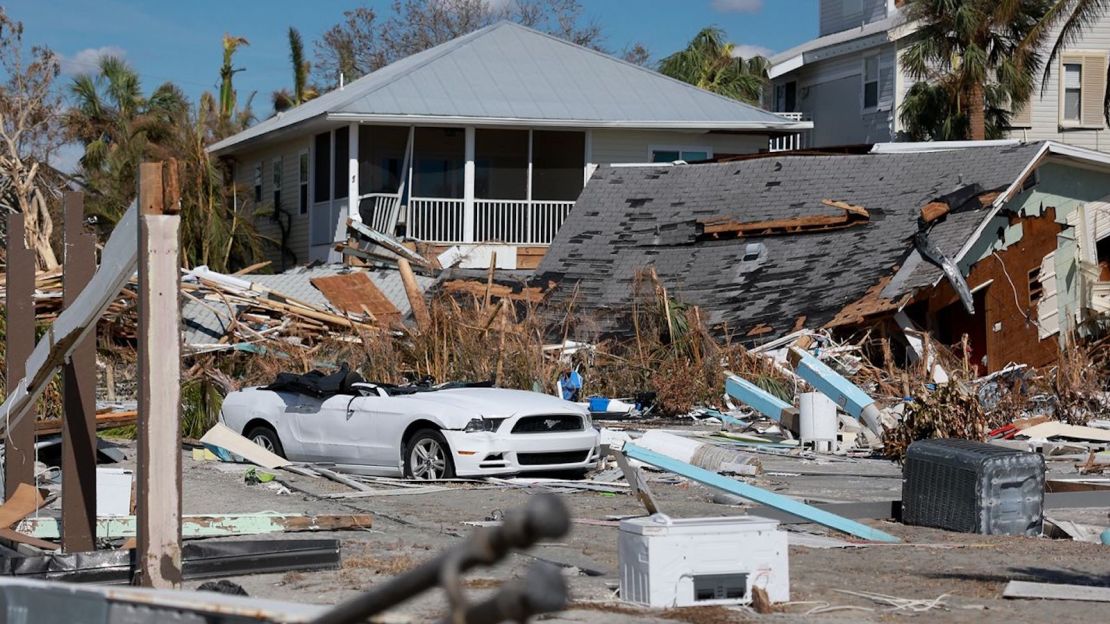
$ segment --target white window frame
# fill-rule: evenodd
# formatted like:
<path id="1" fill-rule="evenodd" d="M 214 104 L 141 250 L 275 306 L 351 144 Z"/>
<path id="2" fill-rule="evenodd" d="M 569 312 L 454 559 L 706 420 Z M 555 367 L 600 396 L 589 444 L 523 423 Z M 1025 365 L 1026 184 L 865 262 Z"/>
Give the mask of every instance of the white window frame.
<path id="1" fill-rule="evenodd" d="M 308 214 L 309 209 L 312 199 L 311 191 L 312 167 L 312 161 L 311 154 L 309 149 L 305 149 L 298 152 L 298 214 L 303 215 Z M 301 164 L 302 159 L 307 163 L 303 170 L 303 178 L 301 177 L 302 173 Z M 302 195 L 301 193 L 302 187 L 304 191 L 303 196 L 304 200 L 302 205 L 301 200 Z"/>
<path id="2" fill-rule="evenodd" d="M 278 156 L 271 161 L 271 198 L 273 202 L 274 211 L 280 210 L 283 204 L 282 197 L 284 170 L 283 172 L 284 162 L 284 156 Z"/>
<path id="3" fill-rule="evenodd" d="M 262 204 L 264 197 L 264 180 L 265 160 L 259 160 L 254 163 L 252 182 L 252 198 L 255 204 Z"/>
<path id="4" fill-rule="evenodd" d="M 863 56 L 861 60 L 861 81 L 860 104 L 862 112 L 874 112 L 879 110 L 882 105 L 882 71 L 880 53 L 874 52 Z M 876 73 L 874 82 L 876 86 L 876 104 L 873 106 L 867 106 L 866 98 L 867 86 L 869 82 L 867 75 L 867 65 L 868 61 L 874 59 L 876 69 Z"/>
<path id="5" fill-rule="evenodd" d="M 654 162 L 654 158 L 655 152 L 669 151 L 678 152 L 680 156 L 680 161 L 684 152 L 702 152 L 706 153 L 706 158 L 710 159 L 714 158 L 714 153 L 713 148 L 707 145 L 649 145 L 648 152 L 648 158 L 647 162 Z"/>
<path id="6" fill-rule="evenodd" d="M 1058 79 L 1058 122 L 1061 128 L 1084 128 L 1083 111 L 1083 78 L 1086 64 L 1081 60 L 1084 55 L 1082 51 L 1070 51 L 1060 57 Z M 1066 66 L 1079 64 L 1080 69 L 1078 110 L 1079 114 L 1078 119 L 1072 120 L 1066 118 L 1065 104 L 1066 100 L 1065 72 Z M 1080 57 L 1080 63 L 1066 62 L 1065 55 L 1069 59 Z"/>

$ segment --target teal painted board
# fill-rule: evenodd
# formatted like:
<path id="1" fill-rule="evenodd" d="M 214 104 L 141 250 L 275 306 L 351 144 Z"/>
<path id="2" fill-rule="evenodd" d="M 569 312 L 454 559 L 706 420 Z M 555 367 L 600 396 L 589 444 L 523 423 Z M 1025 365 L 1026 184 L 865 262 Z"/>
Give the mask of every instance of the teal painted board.
<path id="1" fill-rule="evenodd" d="M 775 421 L 781 421 L 784 410 L 791 409 L 790 405 L 759 387 L 736 375 L 729 375 L 725 382 L 725 390 L 728 395 L 746 404 Z"/>
<path id="2" fill-rule="evenodd" d="M 902 542 L 899 538 L 863 524 L 811 506 L 782 495 L 739 481 L 725 477 L 717 473 L 694 466 L 632 444 L 624 444 L 623 453 L 628 457 L 691 479 L 703 484 L 779 510 L 809 521 L 867 540 L 894 543 Z"/>
<path id="3" fill-rule="evenodd" d="M 811 354 L 803 350 L 794 348 L 793 352 L 801 355 L 801 359 L 796 368 L 796 373 L 817 390 L 829 397 L 840 407 L 858 420 L 865 408 L 875 402 L 870 397 L 855 385 L 836 372 Z"/>

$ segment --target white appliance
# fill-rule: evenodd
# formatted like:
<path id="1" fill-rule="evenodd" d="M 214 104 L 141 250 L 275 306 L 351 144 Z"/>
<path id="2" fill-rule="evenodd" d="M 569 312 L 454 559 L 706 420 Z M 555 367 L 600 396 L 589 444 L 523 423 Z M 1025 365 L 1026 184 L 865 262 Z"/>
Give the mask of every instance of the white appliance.
<path id="1" fill-rule="evenodd" d="M 786 533 L 777 529 L 778 521 L 752 516 L 674 519 L 662 514 L 649 517 L 622 520 L 620 524 L 618 551 L 620 571 L 620 592 L 622 600 L 653 607 L 749 604 L 752 600 L 752 587 L 764 588 L 772 602 L 789 602 L 788 546 Z"/>

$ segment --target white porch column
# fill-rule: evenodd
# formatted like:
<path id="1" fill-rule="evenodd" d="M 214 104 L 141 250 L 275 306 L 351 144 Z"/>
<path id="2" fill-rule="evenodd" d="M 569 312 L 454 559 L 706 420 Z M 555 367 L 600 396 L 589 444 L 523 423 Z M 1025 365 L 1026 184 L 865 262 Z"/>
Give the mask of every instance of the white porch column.
<path id="1" fill-rule="evenodd" d="M 361 216 L 359 210 L 359 123 L 351 123 L 348 130 L 349 136 L 348 157 L 349 161 L 348 168 L 349 172 L 348 179 L 348 210 L 349 218 L 356 221 L 361 222 Z"/>
<path id="2" fill-rule="evenodd" d="M 587 183 L 596 167 L 596 164 L 592 163 L 592 129 L 585 129 L 584 146 L 584 168 L 583 187 Z"/>
<path id="3" fill-rule="evenodd" d="M 475 127 L 469 125 L 465 130 L 465 154 L 464 177 L 464 195 L 463 242 L 474 242 L 475 212 Z"/>
<path id="4" fill-rule="evenodd" d="M 533 216 L 534 212 L 532 200 L 533 192 L 533 165 L 534 161 L 533 150 L 533 129 L 529 129 L 528 134 L 528 159 L 527 164 L 526 197 L 527 202 L 525 242 L 534 242 L 533 233 Z"/>

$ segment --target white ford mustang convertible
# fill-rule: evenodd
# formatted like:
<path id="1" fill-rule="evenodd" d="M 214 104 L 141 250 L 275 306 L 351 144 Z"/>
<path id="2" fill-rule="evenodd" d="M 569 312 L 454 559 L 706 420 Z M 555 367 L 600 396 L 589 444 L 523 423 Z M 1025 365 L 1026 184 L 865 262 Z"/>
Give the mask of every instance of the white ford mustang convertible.
<path id="1" fill-rule="evenodd" d="M 594 467 L 599 459 L 598 436 L 585 407 L 551 396 L 533 392 L 469 385 L 407 386 L 367 383 L 343 370 L 335 374 L 282 375 L 274 384 L 232 392 L 225 398 L 220 417 L 224 424 L 263 447 L 293 461 L 328 463 L 357 474 L 433 479 L 540 471 L 584 472 Z"/>

